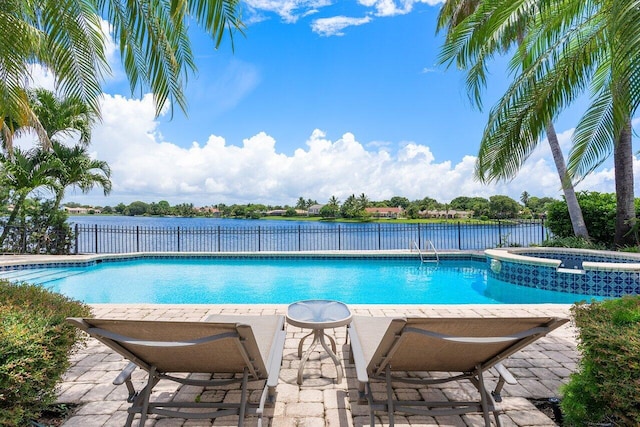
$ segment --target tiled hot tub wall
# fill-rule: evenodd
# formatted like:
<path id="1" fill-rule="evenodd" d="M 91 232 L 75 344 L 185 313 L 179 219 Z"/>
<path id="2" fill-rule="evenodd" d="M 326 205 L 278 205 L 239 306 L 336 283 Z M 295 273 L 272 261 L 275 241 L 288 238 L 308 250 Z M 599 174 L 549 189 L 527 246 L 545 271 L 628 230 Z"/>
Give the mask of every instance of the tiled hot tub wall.
<path id="1" fill-rule="evenodd" d="M 608 252 L 551 249 L 528 249 L 494 250 L 485 251 L 489 269 L 489 275 L 494 278 L 519 285 L 548 290 L 608 297 L 618 297 L 623 295 L 640 293 L 640 258 L 627 254 Z"/>

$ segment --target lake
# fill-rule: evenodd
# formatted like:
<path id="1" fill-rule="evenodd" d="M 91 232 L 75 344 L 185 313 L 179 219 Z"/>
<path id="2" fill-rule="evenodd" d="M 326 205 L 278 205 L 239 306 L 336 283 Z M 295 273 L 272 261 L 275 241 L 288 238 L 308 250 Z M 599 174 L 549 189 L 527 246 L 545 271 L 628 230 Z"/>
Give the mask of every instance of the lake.
<path id="1" fill-rule="evenodd" d="M 528 246 L 541 243 L 549 234 L 541 222 L 486 221 L 481 223 L 451 222 L 429 223 L 348 223 L 325 221 L 265 220 L 208 218 L 90 216 L 72 216 L 68 218 L 77 231 L 74 247 L 80 253 L 167 252 L 244 252 L 338 250 L 395 250 L 419 247 L 423 250 L 482 250 L 499 246 Z"/>

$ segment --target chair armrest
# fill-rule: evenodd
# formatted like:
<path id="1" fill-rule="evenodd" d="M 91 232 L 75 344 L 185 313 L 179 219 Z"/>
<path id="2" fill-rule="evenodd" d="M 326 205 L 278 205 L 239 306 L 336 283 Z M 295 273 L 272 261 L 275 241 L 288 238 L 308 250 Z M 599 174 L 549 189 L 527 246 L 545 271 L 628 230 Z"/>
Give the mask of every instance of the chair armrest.
<path id="1" fill-rule="evenodd" d="M 505 366 L 501 363 L 497 363 L 494 367 L 507 384 L 513 385 L 517 384 L 517 380 L 515 378 Z"/>
<path id="2" fill-rule="evenodd" d="M 347 328 L 349 338 L 351 342 L 350 347 L 351 353 L 351 357 L 355 365 L 357 380 L 361 383 L 368 383 L 369 381 L 366 364 L 363 351 L 360 342 L 359 338 L 353 324 L 349 324 Z"/>
<path id="3" fill-rule="evenodd" d="M 284 316 L 278 319 L 278 328 L 274 337 L 274 341 L 272 344 L 267 367 L 268 373 L 267 386 L 271 389 L 276 387 L 279 381 L 279 377 L 280 369 L 282 364 L 285 340 L 286 340 L 286 331 L 284 328 Z"/>
<path id="4" fill-rule="evenodd" d="M 274 354 L 269 367 L 269 375 L 267 381 L 267 385 L 270 387 L 276 387 L 278 383 L 279 379 L 279 375 L 280 369 L 282 363 L 284 347 L 284 343 L 286 338 L 286 331 L 277 331 L 273 346 L 275 346 Z"/>
<path id="5" fill-rule="evenodd" d="M 129 362 L 129 363 L 114 380 L 113 383 L 115 385 L 121 385 L 128 381 L 131 377 L 132 372 L 137 368 L 137 366 L 134 362 Z"/>
<path id="6" fill-rule="evenodd" d="M 499 374 L 499 378 L 495 388 L 491 393 L 492 396 L 497 403 L 502 401 L 501 391 L 505 383 L 512 385 L 518 384 L 515 378 L 501 363 L 497 363 L 494 367 Z"/>

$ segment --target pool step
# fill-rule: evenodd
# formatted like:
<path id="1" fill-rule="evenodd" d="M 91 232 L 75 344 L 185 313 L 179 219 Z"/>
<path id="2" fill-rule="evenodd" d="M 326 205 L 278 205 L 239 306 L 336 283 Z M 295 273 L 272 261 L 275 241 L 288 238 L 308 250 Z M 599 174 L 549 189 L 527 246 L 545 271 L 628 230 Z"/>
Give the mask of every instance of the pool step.
<path id="1" fill-rule="evenodd" d="M 0 271 L 0 279 L 5 279 L 13 283 L 20 283 L 24 282 L 41 285 L 64 278 L 83 273 L 84 269 L 79 268 L 71 269 L 49 268 L 38 268 L 36 269 L 21 269 Z"/>

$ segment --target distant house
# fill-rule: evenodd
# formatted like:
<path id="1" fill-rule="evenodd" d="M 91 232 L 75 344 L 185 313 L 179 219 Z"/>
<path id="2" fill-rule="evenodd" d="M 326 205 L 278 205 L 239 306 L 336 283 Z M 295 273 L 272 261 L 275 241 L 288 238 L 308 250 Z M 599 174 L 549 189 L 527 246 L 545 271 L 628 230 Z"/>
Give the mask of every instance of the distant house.
<path id="1" fill-rule="evenodd" d="M 271 210 L 266 212 L 266 215 L 269 216 L 283 216 L 286 214 L 286 210 L 282 209 L 274 209 L 276 210 Z"/>
<path id="2" fill-rule="evenodd" d="M 315 204 L 311 206 L 310 206 L 307 211 L 307 215 L 311 216 L 315 216 L 320 215 L 320 212 L 321 208 L 325 205 L 319 204 Z"/>
<path id="3" fill-rule="evenodd" d="M 365 211 L 373 217 L 376 218 L 384 218 L 395 219 L 403 215 L 403 209 L 400 207 L 393 208 L 387 207 L 374 207 L 372 208 L 365 208 Z"/>
<path id="4" fill-rule="evenodd" d="M 452 210 L 425 210 L 419 212 L 419 216 L 426 218 L 454 219 L 467 219 L 473 217 L 474 212 L 465 210 L 466 211 Z"/>
<path id="5" fill-rule="evenodd" d="M 208 214 L 212 217 L 217 218 L 221 217 L 221 212 L 218 208 L 212 207 L 201 207 L 193 209 L 195 210 L 202 213 Z"/>
<path id="6" fill-rule="evenodd" d="M 70 207 L 64 206 L 63 209 L 65 211 L 69 214 L 75 215 L 90 214 L 98 214 L 102 213 L 100 208 L 88 207 Z"/>

